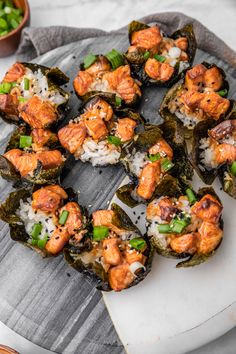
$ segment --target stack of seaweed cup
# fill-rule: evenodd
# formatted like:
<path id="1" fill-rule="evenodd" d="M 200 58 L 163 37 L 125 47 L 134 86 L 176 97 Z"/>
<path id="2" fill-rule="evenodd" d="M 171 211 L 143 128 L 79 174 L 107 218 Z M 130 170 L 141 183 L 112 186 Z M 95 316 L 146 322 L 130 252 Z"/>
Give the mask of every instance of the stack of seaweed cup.
<path id="1" fill-rule="evenodd" d="M 16 62 L 7 72 L 0 85 L 0 113 L 3 120 L 18 126 L 10 138 L 5 151 L 0 157 L 0 172 L 2 177 L 14 183 L 15 190 L 0 207 L 0 218 L 9 224 L 11 238 L 24 244 L 44 256 L 55 256 L 63 252 L 66 261 L 73 267 L 88 276 L 96 279 L 98 289 L 119 291 L 137 284 L 150 272 L 154 248 L 162 256 L 183 259 L 176 267 L 187 267 L 202 263 L 215 253 L 223 238 L 222 205 L 213 189 L 208 187 L 195 191 L 190 187 L 194 169 L 207 185 L 218 176 L 226 193 L 235 199 L 236 153 L 235 138 L 236 134 L 235 103 L 227 98 L 229 88 L 223 70 L 214 64 L 204 63 L 192 65 L 197 47 L 192 25 L 187 25 L 170 36 L 165 35 L 157 25 L 150 26 L 134 21 L 129 25 L 130 46 L 124 54 L 114 49 L 103 55 L 90 53 L 85 57 L 73 82 L 75 92 L 84 102 L 77 117 L 68 122 L 62 121 L 66 117 L 69 94 L 60 87 L 70 80 L 57 68 L 48 68 L 37 64 Z M 147 232 L 144 236 L 119 205 L 113 203 L 110 210 L 98 210 L 89 215 L 86 209 L 78 204 L 77 194 L 71 189 L 60 185 L 59 177 L 71 158 L 99 166 L 122 164 L 130 178 L 130 183 L 119 188 L 116 194 L 121 201 L 132 208 L 141 203 L 146 205 Z M 160 125 L 149 124 L 133 107 L 137 107 L 146 86 L 152 86 L 154 91 L 161 87 L 170 87 L 164 98 L 159 111 L 163 121 Z"/>

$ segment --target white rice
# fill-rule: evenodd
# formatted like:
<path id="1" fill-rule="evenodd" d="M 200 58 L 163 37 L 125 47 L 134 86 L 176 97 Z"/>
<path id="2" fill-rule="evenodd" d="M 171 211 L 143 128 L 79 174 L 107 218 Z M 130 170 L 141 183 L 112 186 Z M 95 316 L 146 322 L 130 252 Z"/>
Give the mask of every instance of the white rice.
<path id="1" fill-rule="evenodd" d="M 158 230 L 158 222 L 154 220 L 149 224 L 147 231 L 147 235 L 150 237 L 153 237 L 157 239 L 160 243 L 162 247 L 167 248 L 168 246 L 167 240 L 168 234 L 160 234 Z"/>
<path id="2" fill-rule="evenodd" d="M 133 151 L 132 154 L 127 155 L 125 159 L 128 162 L 130 171 L 132 173 L 136 176 L 139 177 L 141 174 L 143 168 L 149 161 L 146 153 L 138 152 Z"/>
<path id="3" fill-rule="evenodd" d="M 203 151 L 200 154 L 201 162 L 206 166 L 211 168 L 215 168 L 219 165 L 215 162 L 214 161 L 214 151 L 210 144 L 210 138 L 203 138 L 200 140 L 200 144 L 199 148 Z"/>
<path id="4" fill-rule="evenodd" d="M 188 115 L 184 114 L 177 110 L 175 111 L 170 113 L 175 113 L 176 116 L 181 120 L 184 125 L 185 126 L 189 128 L 189 129 L 193 129 L 199 121 L 199 119 L 193 115 Z"/>
<path id="5" fill-rule="evenodd" d="M 83 147 L 83 151 L 80 156 L 80 160 L 84 162 L 89 161 L 91 162 L 93 166 L 101 166 L 111 164 L 115 164 L 119 162 L 120 154 L 120 148 L 115 146 L 116 145 L 109 144 L 107 140 L 105 140 L 98 142 L 95 141 L 91 138 L 87 138 L 84 143 L 82 149 Z"/>
<path id="6" fill-rule="evenodd" d="M 41 223 L 42 225 L 42 230 L 40 236 L 39 234 L 39 239 L 43 239 L 46 233 L 50 236 L 52 235 L 52 234 L 56 228 L 55 224 L 54 224 L 52 216 L 49 216 L 44 213 L 40 211 L 36 211 L 32 208 L 31 203 L 32 202 L 31 198 L 28 198 L 26 203 L 22 199 L 20 202 L 20 206 L 16 213 L 22 220 L 24 223 L 27 234 L 30 236 L 34 225 L 36 223 Z M 30 237 L 29 242 L 31 239 Z"/>
<path id="7" fill-rule="evenodd" d="M 35 95 L 39 96 L 41 99 L 50 101 L 51 102 L 56 105 L 59 105 L 66 102 L 66 98 L 61 95 L 59 91 L 55 90 L 49 90 L 49 88 L 47 78 L 42 72 L 39 68 L 39 70 L 34 72 L 28 68 L 27 67 L 25 75 L 21 78 L 20 85 L 20 89 L 23 97 L 27 99 L 31 98 Z M 27 78 L 30 80 L 29 90 L 25 90 L 24 87 L 24 79 Z"/>

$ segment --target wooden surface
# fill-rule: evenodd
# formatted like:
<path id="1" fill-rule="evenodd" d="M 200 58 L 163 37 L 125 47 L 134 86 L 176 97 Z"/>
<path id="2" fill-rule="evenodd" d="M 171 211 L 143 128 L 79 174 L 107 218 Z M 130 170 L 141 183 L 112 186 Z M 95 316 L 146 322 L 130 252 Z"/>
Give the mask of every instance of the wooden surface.
<path id="1" fill-rule="evenodd" d="M 0 320 L 15 331 L 35 343 L 59 353 L 98 354 L 119 354 L 125 351 L 115 331 L 106 309 L 100 293 L 94 288 L 94 284 L 82 275 L 78 273 L 65 264 L 61 257 L 50 259 L 43 259 L 32 251 L 10 240 L 7 225 L 1 223 L 0 254 Z M 64 179 L 63 184 L 67 186 L 72 186 L 76 190 L 80 190 L 80 203 L 86 206 L 92 205 L 91 210 L 98 208 L 105 208 L 124 176 L 124 170 L 120 167 L 110 167 L 104 168 L 102 174 L 98 174 L 99 168 L 94 168 L 90 165 L 78 162 Z M 45 55 L 36 62 L 51 66 L 57 65 L 68 75 L 73 78 L 77 71 L 80 60 L 89 52 L 104 53 L 114 47 L 121 50 L 127 47 L 126 37 L 118 35 L 92 40 L 86 40 L 57 49 Z M 159 122 L 159 117 L 157 111 L 165 89 L 155 89 L 151 90 L 146 88 L 140 109 L 147 119 L 152 122 Z M 7 136 L 12 128 L 1 122 L 0 133 L 2 150 L 7 140 Z M 5 199 L 12 187 L 4 181 L 0 181 L 1 200 Z M 75 115 L 79 106 L 79 102 L 74 96 L 70 103 L 71 108 L 70 116 Z M 199 52 L 196 61 L 211 60 L 207 54 Z M 73 90 L 70 83 L 67 90 Z M 235 91 L 235 87 L 231 92 L 231 97 Z M 215 64 L 221 64 L 217 60 Z"/>

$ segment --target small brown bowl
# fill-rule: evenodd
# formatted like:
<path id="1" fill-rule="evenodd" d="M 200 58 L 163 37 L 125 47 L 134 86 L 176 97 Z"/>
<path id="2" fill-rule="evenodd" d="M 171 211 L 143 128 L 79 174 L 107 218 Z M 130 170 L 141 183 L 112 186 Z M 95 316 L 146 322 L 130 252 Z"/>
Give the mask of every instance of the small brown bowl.
<path id="1" fill-rule="evenodd" d="M 0 344 L 0 354 L 20 354 L 11 348 Z"/>
<path id="2" fill-rule="evenodd" d="M 0 57 L 6 57 L 15 52 L 19 44 L 21 36 L 22 29 L 28 25 L 29 25 L 30 21 L 30 12 L 29 5 L 27 0 L 13 0 L 14 3 L 17 8 L 21 8 L 24 12 L 24 16 L 22 21 L 17 28 L 8 33 L 6 36 L 0 37 Z"/>

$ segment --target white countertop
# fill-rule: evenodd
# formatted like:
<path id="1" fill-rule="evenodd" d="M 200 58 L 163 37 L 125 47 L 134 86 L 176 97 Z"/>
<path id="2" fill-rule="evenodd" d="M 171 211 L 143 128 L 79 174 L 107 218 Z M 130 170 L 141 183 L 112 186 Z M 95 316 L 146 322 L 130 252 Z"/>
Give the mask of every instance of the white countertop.
<path id="1" fill-rule="evenodd" d="M 235 22 L 236 4 L 234 0 L 217 0 L 213 1 L 209 0 L 182 0 L 181 2 L 177 0 L 90 0 L 29 0 L 31 11 L 31 26 L 38 27 L 38 26 L 61 25 L 80 27 L 94 27 L 106 30 L 116 29 L 129 23 L 132 19 L 136 19 L 152 13 L 168 11 L 179 11 L 195 18 L 200 21 L 222 39 L 236 51 Z M 50 352 L 44 350 L 40 350 L 37 346 L 31 344 L 0 323 L 0 343 L 11 346 L 17 350 L 22 354 L 45 354 Z M 234 341 L 236 330 L 230 331 L 230 333 L 205 347 L 194 352 L 193 354 L 234 354 L 236 342 Z M 0 59 L 0 77 L 2 77 L 7 69 L 15 60 L 15 55 L 11 57 Z"/>

